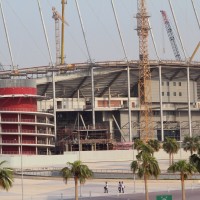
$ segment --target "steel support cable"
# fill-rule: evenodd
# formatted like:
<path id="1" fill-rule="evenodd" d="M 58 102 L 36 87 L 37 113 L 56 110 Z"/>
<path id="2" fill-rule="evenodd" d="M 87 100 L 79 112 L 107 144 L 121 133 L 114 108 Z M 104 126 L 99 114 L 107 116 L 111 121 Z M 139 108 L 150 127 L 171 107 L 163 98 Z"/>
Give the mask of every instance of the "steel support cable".
<path id="1" fill-rule="evenodd" d="M 55 83 L 55 72 L 53 69 L 52 74 L 52 79 L 53 95 L 53 104 L 54 120 L 54 125 L 55 135 L 55 139 L 57 136 L 57 130 L 56 115 L 56 99 L 55 88 L 56 90 Z M 47 46 L 50 59 L 51 63 L 51 65 L 54 69 L 56 67 L 54 66 L 51 52 L 49 43 L 47 34 L 45 24 L 43 18 L 42 12 L 40 4 L 40 0 L 37 0 L 38 4 L 38 6 L 39 10 L 42 23 L 43 29 L 45 36 L 45 38 Z"/>
<path id="2" fill-rule="evenodd" d="M 187 89 L 188 97 L 188 112 L 189 116 L 188 114 L 189 122 L 189 134 L 192 135 L 191 128 L 191 116 L 190 101 L 190 88 L 189 83 L 190 85 L 189 80 L 189 63 L 188 61 L 187 74 L 187 81 L 188 91 Z M 184 54 L 186 61 L 187 63 L 187 58 L 183 44 L 179 31 L 175 16 L 174 11 L 173 13 L 173 8 L 170 0 L 168 0 L 171 10 L 171 11 L 173 15 L 174 20 L 176 27 L 179 37 L 181 44 Z"/>
<path id="3" fill-rule="evenodd" d="M 1 11 L 3 22 L 5 32 L 8 45 L 9 51 L 10 56 L 13 70 L 14 70 L 14 62 L 12 52 L 11 46 L 8 33 L 6 24 L 3 10 L 2 1 L 3 0 L 0 0 L 0 5 Z"/>
<path id="4" fill-rule="evenodd" d="M 111 0 L 111 2 L 112 6 L 115 19 L 115 20 L 117 27 L 120 38 L 121 44 L 122 44 L 123 52 L 124 53 L 127 64 L 127 68 L 128 84 L 128 102 L 129 118 L 129 140 L 131 143 L 132 139 L 132 131 L 131 127 L 132 129 L 131 124 L 131 109 L 130 94 L 130 65 L 128 60 L 126 51 L 122 35 L 120 29 L 118 19 L 116 13 L 114 4 L 113 0 Z"/>
<path id="5" fill-rule="evenodd" d="M 68 33 L 72 39 L 73 41 L 76 45 L 80 51 L 81 53 L 82 51 L 82 55 L 83 54 L 85 58 L 88 58 L 87 54 L 83 48 L 82 49 L 81 44 L 80 46 L 78 42 L 70 31 L 70 30 L 69 28 Z"/>
<path id="6" fill-rule="evenodd" d="M 150 29 L 150 32 L 153 44 L 155 51 L 158 61 L 160 61 L 160 58 L 158 54 L 157 47 L 155 41 L 153 32 L 151 28 L 151 24 L 149 18 L 148 20 L 149 25 Z"/>
<path id="7" fill-rule="evenodd" d="M 118 20 L 115 9 L 113 0 L 111 0 L 111 2 L 112 6 L 115 19 L 115 20 L 117 27 L 120 38 L 121 44 L 122 44 L 123 52 L 124 53 L 126 62 L 129 64 L 128 57 L 127 59 L 127 54 L 125 48 L 124 43 L 120 29 Z"/>
<path id="8" fill-rule="evenodd" d="M 37 0 L 38 4 L 38 8 L 40 13 L 41 20 L 44 33 L 47 46 L 50 59 L 51 63 L 52 67 L 53 65 L 53 61 L 51 52 L 49 43 L 46 29 L 44 21 L 42 12 L 40 2 L 40 0 Z"/>
<path id="9" fill-rule="evenodd" d="M 149 17 L 148 20 L 150 31 L 151 37 L 153 44 L 157 59 L 158 59 L 159 62 L 160 60 L 160 58 L 158 54 L 157 47 L 154 36 L 153 31 L 151 28 L 151 23 Z M 152 2 L 152 3 L 154 7 L 154 2 Z"/>
<path id="10" fill-rule="evenodd" d="M 13 13 L 18 19 L 19 21 L 27 32 L 33 41 L 38 50 L 40 50 L 40 51 L 43 55 L 45 58 L 46 56 L 42 50 L 37 43 L 32 34 L 23 22 L 15 11 L 12 7 L 8 1 L 6 3 L 8 4 Z"/>
<path id="11" fill-rule="evenodd" d="M 82 33 L 83 35 L 86 48 L 89 59 L 89 62 L 92 63 L 91 55 L 90 54 L 89 49 L 86 38 L 85 31 L 83 24 L 83 23 L 80 11 L 78 2 L 76 1 L 78 0 L 75 0 L 76 6 L 78 13 L 79 18 L 82 31 Z"/>
<path id="12" fill-rule="evenodd" d="M 103 27 L 104 31 L 104 34 L 106 32 L 108 36 L 109 39 L 111 39 L 109 40 L 113 42 L 113 46 L 115 46 L 117 48 L 120 46 L 116 45 L 116 43 L 113 38 L 113 35 L 111 35 L 106 27 L 98 16 L 97 14 L 96 16 L 96 12 L 95 14 L 93 7 L 92 9 L 92 5 L 88 2 L 88 6 L 95 16 L 99 22 L 99 25 L 100 23 Z"/>
<path id="13" fill-rule="evenodd" d="M 173 17 L 176 28 L 178 34 L 182 49 L 184 54 L 185 60 L 187 60 L 186 52 L 183 44 L 181 36 L 179 30 L 175 15 L 173 10 L 173 6 L 172 5 L 171 0 L 168 0 L 169 4 Z"/>
<path id="14" fill-rule="evenodd" d="M 161 84 L 162 80 L 161 66 L 159 66 L 159 91 L 160 105 L 160 109 L 161 107 L 160 111 L 161 127 L 161 137 L 163 142 L 163 137 L 164 139 L 163 134 L 163 114 L 162 101 L 163 103 L 161 92 L 162 94 L 162 88 Z M 154 37 L 153 30 L 152 31 L 151 26 L 150 19 L 148 19 L 149 26 L 150 30 L 151 37 L 153 42 L 154 47 L 158 61 L 160 61 L 160 58 L 158 54 L 157 48 Z"/>
<path id="15" fill-rule="evenodd" d="M 195 1 L 191 0 L 193 8 L 196 18 L 199 28 L 200 30 L 200 23 L 198 15 L 195 7 L 194 2 Z"/>
<path id="16" fill-rule="evenodd" d="M 94 99 L 95 101 L 94 96 L 94 78 L 93 69 L 93 65 L 91 57 L 89 50 L 89 48 L 87 42 L 84 28 L 82 19 L 79 7 L 78 1 L 76 0 L 75 1 L 75 2 L 78 14 L 81 27 L 84 40 L 87 52 L 89 58 L 89 62 L 91 65 L 91 80 L 92 96 L 92 121 L 94 129 L 95 127 L 95 113 L 94 108 L 95 104 Z"/>

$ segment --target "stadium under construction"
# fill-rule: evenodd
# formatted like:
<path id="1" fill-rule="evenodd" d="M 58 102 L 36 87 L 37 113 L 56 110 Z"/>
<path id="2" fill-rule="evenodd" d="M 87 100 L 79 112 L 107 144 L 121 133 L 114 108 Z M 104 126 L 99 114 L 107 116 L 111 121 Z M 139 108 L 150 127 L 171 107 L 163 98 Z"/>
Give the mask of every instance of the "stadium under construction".
<path id="1" fill-rule="evenodd" d="M 170 21 L 165 10 L 160 10 L 176 61 L 160 59 L 150 23 L 147 4 L 145 0 L 137 0 L 137 13 L 135 17 L 137 22 L 137 34 L 139 39 L 138 60 L 129 60 L 125 48 L 113 0 L 111 3 L 125 59 L 117 61 L 94 62 L 91 56 L 77 0 L 76 5 L 87 54 L 88 62 L 82 63 L 66 63 L 64 52 L 64 24 L 68 25 L 64 18 L 66 0 L 62 0 L 62 15 L 53 6 L 52 10 L 55 23 L 56 53 L 56 62 L 53 61 L 41 10 L 38 0 L 38 5 L 49 54 L 50 62 L 49 66 L 22 68 L 15 67 L 12 56 L 8 35 L 6 33 L 12 65 L 10 70 L 0 69 L 0 154 L 61 154 L 65 151 L 79 151 L 116 150 L 132 149 L 134 139 L 139 138 L 146 142 L 150 139 L 156 139 L 163 142 L 166 137 L 171 137 L 181 142 L 186 135 L 192 136 L 199 135 L 200 117 L 200 63 L 192 61 L 200 46 L 199 42 L 191 57 L 187 56 L 175 17 L 171 0 L 168 1 L 184 56 L 182 57 L 178 48 Z M 158 60 L 149 60 L 149 38 L 150 34 L 157 59 Z M 197 22 L 200 25 L 193 1 L 192 2 L 193 8 Z M 60 34 L 59 24 L 60 20 L 62 25 L 62 34 Z M 5 32 L 7 33 L 4 19 Z"/>
<path id="2" fill-rule="evenodd" d="M 37 111 L 45 113 L 44 116 L 48 116 L 47 112 L 55 114 L 55 141 L 56 149 L 52 148 L 53 142 L 49 143 L 46 138 L 48 150 L 43 152 L 50 154 L 49 149 L 51 149 L 51 153 L 61 153 L 64 151 L 75 151 L 80 149 L 81 151 L 94 150 L 127 149 L 132 148 L 132 139 L 140 137 L 140 123 L 139 119 L 140 103 L 138 96 L 138 61 L 132 61 L 129 63 L 130 69 L 130 83 L 127 74 L 127 63 L 123 61 L 111 61 L 109 62 L 100 62 L 92 64 L 88 63 L 79 63 L 54 67 L 49 66 L 19 69 L 17 72 L 1 70 L 0 75 L 2 81 L 6 79 L 16 82 L 22 79 L 36 83 L 37 91 L 37 95 L 44 98 L 37 98 Z M 194 62 L 188 64 L 184 62 L 174 61 L 150 61 L 152 93 L 152 102 L 154 138 L 163 141 L 165 137 L 171 137 L 175 138 L 180 142 L 185 135 L 195 136 L 199 134 L 200 116 L 200 106 L 199 102 L 200 94 L 200 63 Z M 1 148 L 6 145 L 12 147 L 15 143 L 20 144 L 19 140 L 14 141 L 14 137 L 9 139 L 3 140 L 5 134 L 2 130 L 4 125 L 9 120 L 1 121 Z M 44 130 L 48 130 L 46 134 L 50 134 L 47 121 L 42 126 Z M 35 138 L 42 136 L 37 136 L 39 128 L 35 128 Z M 1 93 L 1 99 L 9 98 L 5 94 Z M 5 110 L 1 104 L 1 119 Z M 38 146 L 32 143 L 23 145 Z M 130 97 L 128 97 L 128 89 L 130 89 Z M 17 123 L 11 119 L 9 123 Z M 39 142 L 36 138 L 33 143 Z M 19 135 L 23 133 L 13 133 Z M 14 98 L 11 94 L 10 98 Z M 52 126 L 50 125 L 52 134 Z M 131 118 L 131 123 L 128 122 Z"/>

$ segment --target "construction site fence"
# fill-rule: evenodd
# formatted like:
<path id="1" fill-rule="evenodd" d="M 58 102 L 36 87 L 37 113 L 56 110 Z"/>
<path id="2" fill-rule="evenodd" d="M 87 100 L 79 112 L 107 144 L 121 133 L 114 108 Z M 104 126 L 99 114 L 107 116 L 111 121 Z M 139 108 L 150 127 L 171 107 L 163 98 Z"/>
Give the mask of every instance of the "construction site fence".
<path id="1" fill-rule="evenodd" d="M 132 174 L 134 173 L 130 170 L 112 169 L 96 169 L 91 171 L 93 171 L 93 178 L 96 179 L 140 179 L 137 174 Z M 20 170 L 22 169 L 15 170 L 15 174 L 18 175 L 22 175 L 22 173 L 23 173 L 23 176 L 27 176 L 44 177 L 61 177 L 61 173 L 60 172 L 62 168 L 56 168 L 52 169 L 48 169 L 28 170 L 23 170 L 23 172 Z M 159 176 L 157 178 L 159 180 L 179 180 L 180 178 L 180 174 L 178 173 L 170 173 L 165 170 L 163 170 Z M 200 174 L 198 173 L 196 173 L 192 175 L 187 179 L 195 180 L 199 180 L 200 178 Z M 150 179 L 154 180 L 156 178 L 150 177 Z"/>

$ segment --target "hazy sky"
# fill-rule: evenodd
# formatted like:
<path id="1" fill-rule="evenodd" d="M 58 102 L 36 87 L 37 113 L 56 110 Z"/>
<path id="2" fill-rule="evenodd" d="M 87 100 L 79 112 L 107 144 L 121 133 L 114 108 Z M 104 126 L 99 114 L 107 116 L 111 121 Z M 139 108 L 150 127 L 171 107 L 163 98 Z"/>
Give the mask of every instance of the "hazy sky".
<path id="1" fill-rule="evenodd" d="M 2 0 L 2 3 L 10 40 L 14 60 L 14 64 L 20 67 L 26 67 L 48 65 L 50 61 L 45 40 L 37 2 L 37 0 Z M 88 44 L 91 56 L 94 61 L 102 61 L 123 60 L 124 56 L 117 29 L 110 0 L 78 0 L 83 21 Z M 151 16 L 150 20 L 158 51 L 161 59 L 174 59 L 174 55 L 161 17 L 160 10 L 165 10 L 171 22 L 176 39 L 182 58 L 184 57 L 175 27 L 169 5 L 168 0 L 147 0 L 148 11 Z M 75 0 L 68 0 L 65 17 L 69 24 L 65 29 L 65 47 L 66 63 L 86 62 L 88 58 L 84 42 L 80 24 L 75 4 Z M 138 36 L 135 30 L 137 23 L 134 17 L 137 12 L 137 0 L 114 0 L 116 10 L 120 25 L 121 30 L 129 60 L 138 59 Z M 200 39 L 200 32 L 198 26 L 192 7 L 191 0 L 171 0 L 175 13 L 177 21 L 185 49 L 188 57 L 191 55 L 197 44 Z M 54 62 L 55 62 L 55 22 L 52 18 L 52 6 L 55 6 L 57 10 L 61 13 L 61 0 L 40 0 L 44 18 Z M 0 62 L 4 65 L 8 65 L 7 70 L 11 63 L 3 25 L 2 17 L 0 17 L 0 36 L 1 40 L 0 51 Z M 150 59 L 156 59 L 154 48 L 151 39 L 149 41 L 149 49 Z M 200 4 L 199 0 L 194 0 L 199 17 L 200 17 Z M 200 56 L 196 56 L 194 60 L 199 60 Z"/>

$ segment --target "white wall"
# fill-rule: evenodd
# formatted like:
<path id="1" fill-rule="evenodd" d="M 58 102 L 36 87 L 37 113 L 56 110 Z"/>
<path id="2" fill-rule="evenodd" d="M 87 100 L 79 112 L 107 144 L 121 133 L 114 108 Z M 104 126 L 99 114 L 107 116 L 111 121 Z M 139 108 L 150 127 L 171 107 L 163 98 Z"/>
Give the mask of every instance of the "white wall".
<path id="1" fill-rule="evenodd" d="M 49 167 L 61 167 L 65 166 L 67 162 L 74 162 L 74 161 L 79 159 L 79 152 L 65 152 L 65 154 L 63 155 L 27 155 L 23 155 L 22 158 L 23 164 L 23 168 Z M 132 161 L 135 156 L 137 155 L 137 151 L 129 150 L 112 150 L 108 151 L 81 151 L 80 154 L 80 160 L 83 162 L 88 162 L 86 163 L 95 162 L 121 162 Z M 5 155 L 1 155 L 0 157 L 0 161 L 5 160 L 8 162 L 7 165 L 14 168 L 20 168 L 21 166 L 21 156 L 19 155 L 11 155 L 13 156 Z M 162 150 L 159 150 L 161 151 L 155 153 L 155 156 L 159 161 L 166 160 L 166 164 L 170 156 Z M 176 154 L 174 155 L 174 159 L 188 159 L 190 155 L 190 153 L 182 150 Z"/>

